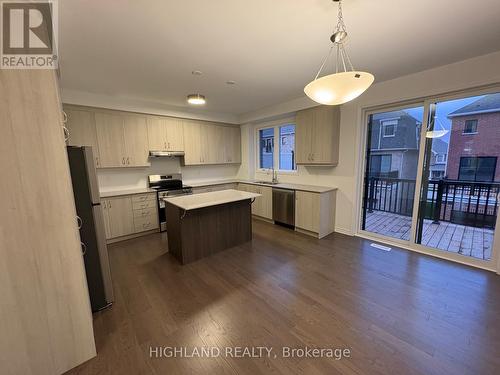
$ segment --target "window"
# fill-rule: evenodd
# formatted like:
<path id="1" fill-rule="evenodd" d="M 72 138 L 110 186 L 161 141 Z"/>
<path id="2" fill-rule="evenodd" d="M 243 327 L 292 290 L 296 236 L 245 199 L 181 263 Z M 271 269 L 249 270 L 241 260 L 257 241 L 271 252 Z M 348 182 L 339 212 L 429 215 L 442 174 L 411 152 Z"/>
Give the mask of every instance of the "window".
<path id="1" fill-rule="evenodd" d="M 383 132 L 383 137 L 393 137 L 395 136 L 396 128 L 398 121 L 396 120 L 388 120 L 382 122 Z"/>
<path id="2" fill-rule="evenodd" d="M 436 157 L 436 163 L 445 163 L 446 161 L 447 154 L 437 154 Z"/>
<path id="3" fill-rule="evenodd" d="M 478 121 L 477 119 L 472 119 L 474 120 L 466 120 L 465 122 L 463 134 L 475 134 L 477 133 L 477 129 Z"/>
<path id="4" fill-rule="evenodd" d="M 391 172 L 392 160 L 392 155 L 372 155 L 370 159 L 370 177 L 384 177 L 388 176 L 389 172 Z"/>
<path id="5" fill-rule="evenodd" d="M 279 169 L 289 171 L 296 169 L 295 162 L 295 125 L 287 125 L 279 127 L 280 140 L 279 151 Z"/>
<path id="6" fill-rule="evenodd" d="M 295 156 L 295 124 L 287 124 L 281 124 L 276 126 L 264 128 L 258 130 L 259 143 L 258 164 L 260 169 L 270 169 L 274 167 L 281 171 L 296 171 Z M 275 146 L 275 139 L 277 140 L 276 147 Z"/>
<path id="7" fill-rule="evenodd" d="M 260 161 L 259 165 L 261 169 L 268 169 L 273 168 L 274 164 L 274 128 L 259 129 L 259 161 Z"/>
<path id="8" fill-rule="evenodd" d="M 490 182 L 494 181 L 497 159 L 496 157 L 460 157 L 459 180 L 466 181 L 471 181 Z"/>

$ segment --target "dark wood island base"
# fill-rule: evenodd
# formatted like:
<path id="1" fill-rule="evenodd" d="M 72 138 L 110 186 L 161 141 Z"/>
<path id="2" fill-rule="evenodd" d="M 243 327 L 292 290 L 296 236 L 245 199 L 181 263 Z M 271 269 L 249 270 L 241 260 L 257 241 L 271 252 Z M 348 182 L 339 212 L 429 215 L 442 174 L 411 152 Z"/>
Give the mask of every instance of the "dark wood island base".
<path id="1" fill-rule="evenodd" d="M 252 240 L 251 198 L 241 201 L 233 202 L 190 210 L 186 211 L 166 201 L 166 213 L 167 231 L 169 252 L 183 264 L 187 264 L 221 251 Z"/>

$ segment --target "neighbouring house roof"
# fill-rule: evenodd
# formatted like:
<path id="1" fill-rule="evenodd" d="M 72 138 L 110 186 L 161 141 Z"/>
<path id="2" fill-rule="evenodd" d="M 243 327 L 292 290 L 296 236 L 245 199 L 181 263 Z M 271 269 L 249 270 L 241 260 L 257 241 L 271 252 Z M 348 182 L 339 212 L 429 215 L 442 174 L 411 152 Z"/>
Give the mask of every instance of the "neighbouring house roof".
<path id="1" fill-rule="evenodd" d="M 407 116 L 410 117 L 419 123 L 422 121 L 417 119 L 407 112 L 403 110 L 399 110 L 401 111 L 397 111 L 378 113 L 374 114 L 372 118 L 374 120 L 379 120 L 383 121 L 385 120 L 396 119 Z"/>
<path id="2" fill-rule="evenodd" d="M 434 151 L 436 153 L 443 154 L 447 154 L 448 150 L 448 143 L 440 139 L 436 138 L 434 138 L 432 144 L 432 151 Z"/>
<path id="3" fill-rule="evenodd" d="M 448 118 L 451 118 L 459 116 L 471 115 L 485 113 L 500 112 L 500 93 L 495 94 L 490 94 L 483 97 L 467 105 L 452 112 L 448 116 Z"/>

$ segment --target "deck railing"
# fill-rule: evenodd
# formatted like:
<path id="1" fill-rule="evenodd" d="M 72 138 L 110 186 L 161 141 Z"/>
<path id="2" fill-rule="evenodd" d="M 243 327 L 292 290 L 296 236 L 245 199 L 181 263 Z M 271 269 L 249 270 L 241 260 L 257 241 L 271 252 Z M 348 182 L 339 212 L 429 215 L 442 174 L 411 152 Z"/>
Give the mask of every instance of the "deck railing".
<path id="1" fill-rule="evenodd" d="M 421 204 L 426 219 L 431 219 L 435 222 L 445 221 L 457 224 L 486 228 L 494 228 L 497 214 L 500 191 L 500 183 L 475 182 L 448 180 L 430 180 L 428 186 L 426 199 L 422 199 Z M 412 216 L 415 193 L 415 181 L 408 179 L 370 177 L 366 182 L 364 203 L 368 212 L 381 211 L 408 216 Z"/>

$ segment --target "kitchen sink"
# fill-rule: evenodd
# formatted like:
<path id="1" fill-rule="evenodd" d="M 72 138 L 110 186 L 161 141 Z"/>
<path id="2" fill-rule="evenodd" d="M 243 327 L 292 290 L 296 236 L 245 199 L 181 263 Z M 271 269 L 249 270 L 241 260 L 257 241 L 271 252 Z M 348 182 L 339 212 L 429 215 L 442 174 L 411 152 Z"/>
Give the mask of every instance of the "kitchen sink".
<path id="1" fill-rule="evenodd" d="M 255 181 L 255 183 L 260 184 L 272 185 L 276 185 L 280 183 L 279 182 L 263 181 Z"/>

